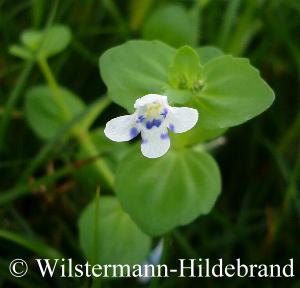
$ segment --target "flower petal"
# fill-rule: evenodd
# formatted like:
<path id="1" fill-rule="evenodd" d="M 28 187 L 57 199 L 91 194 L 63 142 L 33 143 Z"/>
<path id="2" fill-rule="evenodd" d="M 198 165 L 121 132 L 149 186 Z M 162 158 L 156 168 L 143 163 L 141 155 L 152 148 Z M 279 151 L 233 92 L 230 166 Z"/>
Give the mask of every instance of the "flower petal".
<path id="1" fill-rule="evenodd" d="M 193 128 L 197 122 L 198 120 L 198 112 L 196 109 L 185 107 L 179 107 L 181 108 L 176 107 L 172 107 L 172 114 L 171 112 L 168 119 L 169 125 L 168 123 L 168 128 L 173 132 L 178 133 L 182 133 L 187 131 Z"/>
<path id="2" fill-rule="evenodd" d="M 152 158 L 156 158 L 160 157 L 165 154 L 168 150 L 170 146 L 170 139 L 166 128 L 153 128 L 150 130 L 142 130 L 142 140 L 141 149 L 142 153 L 145 157 Z"/>
<path id="3" fill-rule="evenodd" d="M 127 116 L 123 116 L 115 118 L 107 122 L 104 132 L 107 137 L 113 141 L 119 142 L 128 141 L 134 138 L 138 135 L 140 131 L 137 125 L 134 124 L 136 124 L 134 115 L 125 115 Z"/>
<path id="4" fill-rule="evenodd" d="M 134 109 L 135 107 L 136 109 L 152 103 L 155 102 L 167 105 L 168 104 L 167 100 L 167 96 L 165 96 L 157 94 L 148 94 L 142 97 L 137 99 L 134 105 Z"/>

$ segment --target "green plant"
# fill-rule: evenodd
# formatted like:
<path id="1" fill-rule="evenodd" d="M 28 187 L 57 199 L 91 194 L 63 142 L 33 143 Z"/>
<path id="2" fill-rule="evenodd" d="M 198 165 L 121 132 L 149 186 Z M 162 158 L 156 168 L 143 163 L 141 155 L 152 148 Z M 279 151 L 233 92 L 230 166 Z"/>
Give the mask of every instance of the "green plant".
<path id="1" fill-rule="evenodd" d="M 156 236 L 165 234 L 178 226 L 188 224 L 200 215 L 209 213 L 221 191 L 221 177 L 217 163 L 207 152 L 203 143 L 223 134 L 228 128 L 241 124 L 263 112 L 271 105 L 274 99 L 274 94 L 270 87 L 260 78 L 259 73 L 246 59 L 229 56 L 212 47 L 201 47 L 195 50 L 188 45 L 177 49 L 158 41 L 128 41 L 107 51 L 100 57 L 100 69 L 101 75 L 108 88 L 108 97 L 131 113 L 135 102 L 142 96 L 153 92 L 162 95 L 173 105 L 183 105 L 193 108 L 177 115 L 169 129 L 176 132 L 177 126 L 196 111 L 200 114 L 200 119 L 189 135 L 181 139 L 181 135 L 173 135 L 175 144 L 167 154 L 160 159 L 146 159 L 137 153 L 135 144 L 126 155 L 120 159 L 115 175 L 104 158 L 97 159 L 93 165 L 107 185 L 116 195 L 121 204 L 122 209 L 114 198 L 100 197 L 100 204 L 86 209 L 80 221 L 80 234 L 83 250 L 90 261 L 96 262 L 94 258 L 95 245 L 99 245 L 100 252 L 106 251 L 106 256 L 101 260 L 110 263 L 118 262 L 118 258 L 112 255 L 115 248 L 111 239 L 122 239 L 127 236 L 129 243 L 134 243 L 136 253 L 118 253 L 123 255 L 122 262 L 127 263 L 141 262 L 149 250 L 149 239 L 145 234 Z M 71 38 L 71 32 L 66 26 L 57 25 L 43 31 L 25 31 L 21 37 L 23 46 L 12 46 L 11 53 L 21 58 L 36 61 L 48 84 L 31 88 L 26 95 L 25 114 L 30 126 L 41 139 L 48 140 L 54 137 L 55 133 L 75 117 L 86 109 L 86 105 L 74 93 L 60 86 L 55 79 L 46 60 L 66 48 Z M 88 131 L 91 123 L 103 110 L 102 104 L 94 114 L 92 109 L 85 117 L 90 120 L 80 121 L 69 130 L 65 140 L 71 137 L 77 139 L 86 158 L 96 156 L 99 151 Z M 123 127 L 128 128 L 123 116 L 109 129 L 116 129 L 121 136 Z M 94 223 L 95 217 L 99 217 L 100 232 L 91 232 L 86 223 Z M 124 230 L 131 229 L 137 232 L 126 234 L 115 228 L 121 221 Z M 149 134 L 145 141 L 152 141 L 150 137 L 158 137 L 152 148 L 159 144 L 159 135 Z M 198 116 L 194 120 L 180 132 L 188 130 L 196 124 Z M 121 137 L 119 141 L 128 141 L 131 137 L 128 130 L 128 137 Z M 101 148 L 105 141 L 102 137 L 97 144 Z M 135 222 L 131 221 L 122 210 L 123 208 Z M 168 108 L 159 107 L 159 113 Z M 138 176 L 131 171 L 141 171 Z M 94 234 L 104 235 L 95 238 Z M 159 117 L 168 119 L 168 115 Z M 118 218 L 127 217 L 127 221 Z M 142 133 L 150 131 L 151 127 Z"/>
<path id="2" fill-rule="evenodd" d="M 50 258 L 74 257 L 78 263 L 87 259 L 92 263 L 140 263 L 145 259 L 157 238 L 164 237 L 163 263 L 173 264 L 180 257 L 221 257 L 228 263 L 238 255 L 249 263 L 282 262 L 298 253 L 296 229 L 299 218 L 298 180 L 299 176 L 299 121 L 297 85 L 299 81 L 299 46 L 296 37 L 299 26 L 297 1 L 179 1 L 131 0 L 125 3 L 111 0 L 74 2 L 70 0 L 47 2 L 37 0 L 12 3 L 0 0 L 1 55 L 0 60 L 0 118 L 1 188 L 0 199 L 2 223 L 1 232 L 0 286 L 13 282 L 25 287 L 58 286 L 90 287 L 90 279 L 42 279 L 33 271 L 24 282 L 9 278 L 7 268 L 11 257 L 20 255 L 31 260 L 32 254 Z M 139 151 L 140 143 L 114 143 L 104 135 L 105 123 L 114 117 L 134 113 L 134 103 L 148 93 L 166 96 L 170 106 L 179 109 L 186 107 L 200 114 L 196 125 L 186 133 L 176 134 L 168 125 L 170 150 L 158 159 L 147 159 Z M 152 280 L 151 287 L 182 287 L 191 284 L 185 279 Z M 122 280 L 104 282 L 103 287 L 140 286 L 132 281 Z M 246 279 L 230 279 L 223 287 L 237 287 L 251 283 Z M 274 94 L 262 77 L 276 90 L 276 101 L 269 111 L 249 122 L 272 105 Z M 29 29 L 21 33 L 20 44 L 10 46 L 26 25 Z M 50 18 L 43 29 L 42 20 L 51 6 Z M 214 279 L 198 279 L 206 286 L 214 286 Z M 273 286 L 273 279 L 266 279 L 265 284 Z M 98 185 L 101 193 L 94 194 Z M 290 279 L 297 286 L 298 279 Z M 280 278 L 274 284 L 280 286 Z"/>

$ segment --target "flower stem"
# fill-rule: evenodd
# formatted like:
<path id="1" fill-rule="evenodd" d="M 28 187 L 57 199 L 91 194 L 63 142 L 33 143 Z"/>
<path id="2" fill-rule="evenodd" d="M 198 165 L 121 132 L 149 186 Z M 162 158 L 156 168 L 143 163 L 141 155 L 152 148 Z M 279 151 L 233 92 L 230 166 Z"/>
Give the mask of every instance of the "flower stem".
<path id="1" fill-rule="evenodd" d="M 43 57 L 38 57 L 37 61 L 42 72 L 51 89 L 53 94 L 54 100 L 57 106 L 61 111 L 66 121 L 67 120 L 71 120 L 72 116 L 71 112 L 61 96 L 60 89 L 58 84 L 55 79 L 46 59 Z M 99 152 L 97 148 L 91 139 L 88 131 L 81 126 L 77 124 L 71 132 L 72 136 L 76 138 L 82 147 L 86 152 L 88 157 L 92 157 L 97 156 Z M 97 159 L 94 164 L 99 173 L 103 177 L 110 188 L 113 188 L 114 182 L 114 176 L 107 164 L 103 159 Z"/>
<path id="2" fill-rule="evenodd" d="M 38 57 L 37 62 L 38 63 L 40 68 L 43 73 L 45 78 L 49 85 L 53 93 L 54 99 L 57 105 L 63 114 L 64 119 L 66 120 L 70 120 L 71 118 L 71 114 L 68 108 L 60 94 L 60 90 L 58 85 L 48 64 L 46 59 L 43 57 Z"/>
<path id="3" fill-rule="evenodd" d="M 73 134 L 77 139 L 80 144 L 83 148 L 89 157 L 95 156 L 99 153 L 97 148 L 91 139 L 87 131 L 85 131 L 81 129 L 75 129 Z M 114 184 L 114 176 L 107 164 L 103 159 L 98 159 L 94 164 L 96 168 L 103 177 L 110 188 L 113 188 Z"/>
<path id="4" fill-rule="evenodd" d="M 21 74 L 18 79 L 16 84 L 10 95 L 3 111 L 3 113 L 0 125 L 0 151 L 4 149 L 5 145 L 5 141 L 7 132 L 13 111 L 21 95 L 22 89 L 23 89 L 30 74 L 33 66 L 33 61 L 28 61 L 25 66 Z"/>

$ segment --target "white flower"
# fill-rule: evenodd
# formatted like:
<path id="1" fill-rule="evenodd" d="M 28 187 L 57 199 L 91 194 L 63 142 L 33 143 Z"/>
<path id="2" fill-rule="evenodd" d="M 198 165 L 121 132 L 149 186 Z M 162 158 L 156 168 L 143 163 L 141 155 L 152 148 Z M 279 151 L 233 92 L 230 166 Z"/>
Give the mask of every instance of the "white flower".
<path id="1" fill-rule="evenodd" d="M 194 127 L 198 120 L 198 112 L 196 109 L 184 107 L 170 107 L 166 96 L 155 94 L 148 94 L 136 100 L 134 105 L 135 111 L 132 115 L 128 115 L 115 118 L 109 121 L 106 125 L 104 132 L 107 137 L 112 140 L 118 142 L 128 141 L 136 137 L 140 132 L 142 138 L 141 151 L 144 156 L 150 158 L 156 158 L 165 154 L 168 150 L 170 146 L 170 139 L 168 133 L 168 129 L 175 133 L 182 133 L 187 131 Z"/>

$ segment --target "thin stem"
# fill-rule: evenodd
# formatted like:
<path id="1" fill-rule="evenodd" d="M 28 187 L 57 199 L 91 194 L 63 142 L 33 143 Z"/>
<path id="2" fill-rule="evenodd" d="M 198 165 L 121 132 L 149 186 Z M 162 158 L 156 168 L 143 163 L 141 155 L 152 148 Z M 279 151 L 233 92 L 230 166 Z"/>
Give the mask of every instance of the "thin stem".
<path id="1" fill-rule="evenodd" d="M 23 235 L 10 231 L 2 229 L 0 229 L 0 238 L 8 240 L 25 248 L 47 258 L 62 258 L 63 256 L 60 252 L 52 247 L 47 245 L 38 238 L 34 237 L 30 238 L 24 237 Z"/>
<path id="2" fill-rule="evenodd" d="M 87 130 L 89 129 L 96 119 L 111 103 L 110 97 L 109 99 L 108 96 L 102 96 L 95 104 L 88 114 L 87 117 L 84 118 L 82 122 L 82 127 Z"/>
<path id="3" fill-rule="evenodd" d="M 260 21 L 255 18 L 255 12 L 256 6 L 255 1 L 249 2 L 248 1 L 244 11 L 241 15 L 240 19 L 238 23 L 237 28 L 230 38 L 226 47 L 226 52 L 233 55 L 239 56 L 243 54 L 251 40 L 257 32 L 260 29 L 261 25 Z"/>
<path id="4" fill-rule="evenodd" d="M 36 59 L 32 59 L 27 61 L 25 66 L 21 74 L 18 79 L 17 83 L 15 87 L 11 93 L 9 98 L 6 104 L 4 114 L 3 112 L 3 117 L 0 126 L 0 151 L 5 147 L 4 139 L 6 139 L 6 132 L 8 127 L 12 112 L 17 103 L 18 100 L 30 74 L 34 64 L 35 60 Z M 51 26 L 55 17 L 58 5 L 59 0 L 55 0 L 50 13 L 48 19 L 46 26 L 46 32 Z"/>
<path id="5" fill-rule="evenodd" d="M 80 123 L 80 127 L 88 127 L 84 126 L 86 122 L 86 118 L 90 118 L 92 113 L 93 115 L 93 110 L 98 109 L 96 106 L 100 105 L 100 100 L 98 100 L 98 103 L 95 103 L 74 117 L 59 129 L 54 137 L 49 141 L 48 141 L 25 169 L 22 173 L 19 179 L 18 183 L 21 183 L 27 180 L 42 163 L 45 163 L 46 160 L 55 149 L 55 147 L 60 147 L 63 143 L 67 135 L 71 135 L 74 127 Z M 89 157 L 93 159 L 96 159 L 96 157 Z"/>
<path id="6" fill-rule="evenodd" d="M 52 183 L 57 180 L 70 174 L 75 171 L 75 167 L 68 166 L 50 175 L 46 175 L 45 177 L 40 178 L 32 183 L 28 183 L 21 185 L 19 185 L 16 187 L 1 193 L 0 198 L 0 206 L 2 206 L 10 202 L 19 197 L 37 189 L 43 185 L 47 185 L 50 183 Z"/>
<path id="7" fill-rule="evenodd" d="M 4 139 L 6 139 L 6 132 L 14 109 L 23 89 L 32 69 L 33 65 L 33 61 L 28 61 L 25 66 L 20 76 L 17 81 L 17 83 L 15 87 L 10 95 L 3 111 L 1 124 L 0 127 L 0 151 L 4 148 L 5 144 L 4 143 Z"/>
<path id="8" fill-rule="evenodd" d="M 188 257 L 192 258 L 196 257 L 197 253 L 195 250 L 185 237 L 179 230 L 174 230 L 173 233 L 173 235 L 176 241 Z"/>
<path id="9" fill-rule="evenodd" d="M 279 152 L 284 153 L 288 148 L 293 141 L 297 138 L 300 133 L 300 113 L 299 111 L 294 121 L 289 128 L 280 142 L 278 146 L 278 148 Z"/>
<path id="10" fill-rule="evenodd" d="M 96 156 L 99 154 L 97 147 L 95 145 L 91 139 L 87 131 L 81 130 L 82 129 L 77 129 L 74 131 L 74 135 L 77 139 L 83 148 L 87 153 L 89 157 Z M 114 176 L 110 169 L 107 165 L 105 161 L 102 159 L 100 159 L 96 161 L 95 160 L 94 164 L 97 169 L 101 175 L 102 175 L 106 182 L 110 187 L 111 188 L 113 188 L 114 184 Z"/>
<path id="11" fill-rule="evenodd" d="M 19 110 L 15 110 L 11 111 L 11 118 L 14 119 L 18 119 L 23 117 L 23 113 Z M 5 113 L 5 108 L 1 107 L 0 108 L 0 117 L 4 117 L 3 116 Z"/>
<path id="12" fill-rule="evenodd" d="M 288 209 L 290 205 L 291 201 L 296 200 L 294 199 L 297 192 L 297 182 L 299 178 L 300 170 L 300 151 L 298 151 L 298 153 L 296 161 L 292 172 L 290 178 L 289 184 L 285 194 L 284 205 L 285 210 L 289 210 Z"/>
<path id="13" fill-rule="evenodd" d="M 56 105 L 60 109 L 64 116 L 65 120 L 69 120 L 73 117 L 68 107 L 61 96 L 59 86 L 55 79 L 46 59 L 39 56 L 38 61 L 39 65 L 42 72 L 52 91 Z M 99 152 L 97 148 L 91 139 L 87 131 L 82 126 L 78 125 L 72 129 L 71 133 L 78 141 L 86 152 L 88 157 L 97 156 Z M 114 176 L 104 160 L 99 158 L 94 164 L 100 175 L 102 175 L 109 187 L 113 189 L 114 180 Z"/>
<path id="14" fill-rule="evenodd" d="M 117 24 L 120 29 L 120 32 L 122 36 L 126 39 L 128 39 L 130 35 L 129 27 L 128 26 L 124 18 L 123 17 L 121 12 L 116 4 L 111 0 L 103 0 L 102 3 L 103 7 L 109 12 L 111 16 Z"/>
<path id="15" fill-rule="evenodd" d="M 100 278 L 98 278 L 94 277 L 92 281 L 92 285 L 91 288 L 100 288 L 101 286 L 101 282 Z"/>
<path id="16" fill-rule="evenodd" d="M 223 48 L 223 50 L 226 46 L 228 42 L 228 39 L 230 35 L 230 33 L 236 19 L 237 13 L 240 6 L 241 2 L 240 0 L 233 0 L 229 2 L 226 10 L 224 19 L 219 38 L 219 46 Z"/>
<path id="17" fill-rule="evenodd" d="M 66 120 L 70 120 L 71 118 L 71 114 L 61 95 L 59 87 L 54 77 L 46 59 L 43 57 L 38 57 L 37 61 L 42 72 L 51 89 L 53 93 L 54 99 L 57 105 L 63 114 L 63 116 Z"/>
<path id="18" fill-rule="evenodd" d="M 85 59 L 91 63 L 93 65 L 97 67 L 98 67 L 98 58 L 97 56 L 92 54 L 92 52 L 87 49 L 79 40 L 78 42 L 75 38 L 72 43 L 72 48 L 78 53 Z"/>

